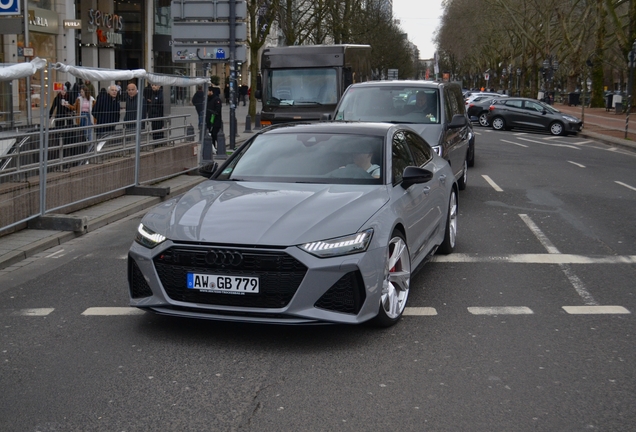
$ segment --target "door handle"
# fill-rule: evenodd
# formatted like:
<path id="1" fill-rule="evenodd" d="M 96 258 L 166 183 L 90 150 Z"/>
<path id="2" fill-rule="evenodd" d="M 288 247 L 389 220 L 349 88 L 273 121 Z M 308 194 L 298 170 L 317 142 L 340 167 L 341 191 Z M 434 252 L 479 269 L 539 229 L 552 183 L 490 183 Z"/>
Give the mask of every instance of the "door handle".
<path id="1" fill-rule="evenodd" d="M 430 187 L 429 186 L 425 186 L 424 188 L 423 186 L 422 192 L 423 194 L 428 195 L 430 191 Z"/>
<path id="2" fill-rule="evenodd" d="M 446 175 L 440 175 L 439 180 L 441 184 L 445 184 L 446 179 Z"/>

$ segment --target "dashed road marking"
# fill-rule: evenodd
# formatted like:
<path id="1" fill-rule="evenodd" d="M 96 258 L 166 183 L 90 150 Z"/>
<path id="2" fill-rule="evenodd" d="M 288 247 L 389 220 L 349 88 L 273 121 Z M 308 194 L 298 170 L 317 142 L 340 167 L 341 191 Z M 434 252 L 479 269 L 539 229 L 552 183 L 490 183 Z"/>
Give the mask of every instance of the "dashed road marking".
<path id="1" fill-rule="evenodd" d="M 569 314 L 576 315 L 605 314 L 630 314 L 631 312 L 625 308 L 621 306 L 565 306 L 561 307 Z"/>
<path id="2" fill-rule="evenodd" d="M 511 141 L 501 139 L 500 141 L 511 144 L 519 146 L 526 148 L 528 148 L 528 146 L 523 144 L 518 143 Z"/>
<path id="3" fill-rule="evenodd" d="M 435 308 L 429 307 L 406 307 L 403 313 L 403 315 L 408 316 L 436 316 L 437 312 Z"/>
<path id="4" fill-rule="evenodd" d="M 572 164 L 581 168 L 586 168 L 586 166 L 572 161 L 567 161 L 567 162 Z"/>
<path id="5" fill-rule="evenodd" d="M 561 147 L 571 148 L 572 149 L 581 150 L 580 148 L 569 144 L 549 143 L 548 143 L 527 138 L 518 138 L 521 140 L 525 141 L 539 144 L 548 146 Z"/>
<path id="6" fill-rule="evenodd" d="M 467 308 L 470 313 L 474 315 L 526 315 L 535 313 L 529 308 L 522 306 L 512 306 L 510 307 L 469 307 Z"/>
<path id="7" fill-rule="evenodd" d="M 619 181 L 616 181 L 614 182 L 620 185 L 633 190 L 636 191 L 636 187 L 634 187 Z"/>
<path id="8" fill-rule="evenodd" d="M 482 177 L 492 186 L 495 191 L 499 192 L 503 192 L 503 188 L 502 190 L 490 177 L 486 175 L 482 175 Z"/>
<path id="9" fill-rule="evenodd" d="M 85 310 L 81 315 L 88 316 L 109 316 L 132 315 L 142 315 L 146 313 L 139 309 L 131 307 L 93 307 Z"/>
<path id="10" fill-rule="evenodd" d="M 11 311 L 10 315 L 15 316 L 46 316 L 53 312 L 55 308 L 32 308 L 28 309 L 23 309 Z"/>
<path id="11" fill-rule="evenodd" d="M 587 306 L 599 306 L 596 301 L 586 288 L 584 284 L 567 264 L 558 264 L 560 268 L 576 291 L 583 300 Z M 559 250 L 551 242 L 547 237 L 530 218 L 527 214 L 519 214 L 520 217 L 550 254 L 560 254 Z"/>
<path id="12" fill-rule="evenodd" d="M 448 255 L 434 255 L 430 262 L 447 263 L 511 263 L 534 264 L 636 264 L 636 255 L 620 256 L 590 256 L 570 254 L 520 254 L 498 255 L 470 254 L 463 254 L 456 253 Z"/>
<path id="13" fill-rule="evenodd" d="M 45 256 L 45 258 L 59 258 L 65 255 L 64 250 L 65 249 L 61 249 L 54 252 Z"/>

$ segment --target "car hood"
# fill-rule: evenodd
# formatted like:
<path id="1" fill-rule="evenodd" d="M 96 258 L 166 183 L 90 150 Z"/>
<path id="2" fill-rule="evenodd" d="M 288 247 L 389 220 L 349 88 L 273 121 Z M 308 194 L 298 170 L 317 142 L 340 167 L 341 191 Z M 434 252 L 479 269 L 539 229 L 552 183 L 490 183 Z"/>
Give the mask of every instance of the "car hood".
<path id="1" fill-rule="evenodd" d="M 423 137 L 430 146 L 434 146 L 438 145 L 441 141 L 441 135 L 443 131 L 442 125 L 438 124 L 421 124 L 409 123 L 408 125 L 419 134 L 419 135 Z"/>
<path id="2" fill-rule="evenodd" d="M 286 246 L 332 238 L 357 232 L 369 218 L 389 200 L 386 186 L 263 183 L 255 182 L 222 182 L 210 180 L 200 184 L 179 198 L 168 201 L 156 207 L 144 217 L 143 222 L 146 227 L 175 241 L 187 241 L 253 245 Z"/>

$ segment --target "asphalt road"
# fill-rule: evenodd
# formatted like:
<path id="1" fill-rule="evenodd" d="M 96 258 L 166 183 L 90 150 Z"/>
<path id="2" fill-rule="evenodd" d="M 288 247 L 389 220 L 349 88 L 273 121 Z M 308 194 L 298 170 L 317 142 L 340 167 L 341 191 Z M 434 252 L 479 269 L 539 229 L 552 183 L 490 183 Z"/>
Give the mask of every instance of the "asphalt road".
<path id="1" fill-rule="evenodd" d="M 141 214 L 122 220 L 38 255 L 37 260 L 0 278 L 0 431 L 138 431 L 161 430 L 212 431 L 590 431 L 632 431 L 636 422 L 636 316 L 636 154 L 613 149 L 583 138 L 563 138 L 477 128 L 477 158 L 466 190 L 461 192 L 457 253 L 428 262 L 413 279 L 407 314 L 394 328 L 380 330 L 364 326 L 279 327 L 194 321 L 143 314 L 127 307 L 126 254 Z"/>

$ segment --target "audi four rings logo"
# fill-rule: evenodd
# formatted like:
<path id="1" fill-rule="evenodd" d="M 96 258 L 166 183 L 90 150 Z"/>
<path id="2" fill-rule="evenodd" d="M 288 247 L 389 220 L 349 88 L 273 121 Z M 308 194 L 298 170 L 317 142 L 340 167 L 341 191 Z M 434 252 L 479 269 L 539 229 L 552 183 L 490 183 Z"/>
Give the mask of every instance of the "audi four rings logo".
<path id="1" fill-rule="evenodd" d="M 243 257 L 241 253 L 237 251 L 223 250 L 211 250 L 205 255 L 205 260 L 208 265 L 229 266 L 237 267 L 243 263 Z"/>

